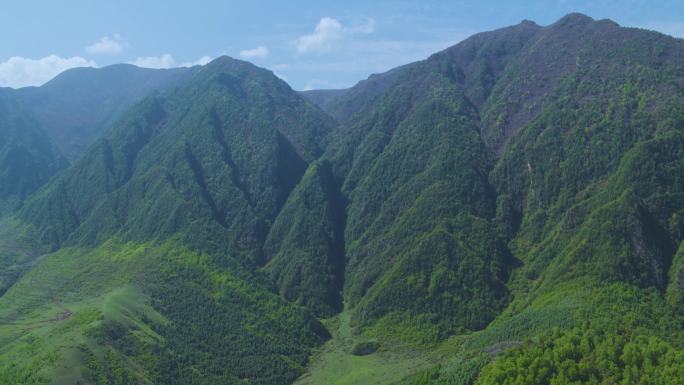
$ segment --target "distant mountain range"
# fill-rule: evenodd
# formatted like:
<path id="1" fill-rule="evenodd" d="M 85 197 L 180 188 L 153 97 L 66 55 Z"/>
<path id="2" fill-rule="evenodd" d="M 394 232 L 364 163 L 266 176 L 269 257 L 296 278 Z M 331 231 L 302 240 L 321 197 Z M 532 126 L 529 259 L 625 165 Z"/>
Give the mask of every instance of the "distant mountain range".
<path id="1" fill-rule="evenodd" d="M 167 70 L 156 70 L 140 68 L 125 63 L 100 69 L 88 68 L 79 68 L 66 71 L 41 87 L 28 87 L 15 90 L 7 88 L 0 89 L 0 98 L 7 111 L 0 117 L 4 122 L 2 135 L 6 137 L 0 144 L 0 170 L 4 171 L 0 176 L 0 186 L 15 186 L 0 192 L 0 208 L 6 206 L 15 207 L 17 201 L 22 199 L 46 182 L 90 145 L 121 115 L 135 103 L 154 92 L 163 92 L 174 87 L 192 74 L 198 67 Z"/>
<path id="2" fill-rule="evenodd" d="M 621 27 L 613 22 L 573 13 L 544 28 L 530 21 L 473 36 L 427 59 L 372 76 L 349 89 L 296 92 L 266 69 L 226 57 L 190 69 L 148 70 L 126 65 L 67 71 L 42 87 L 0 91 L 0 383 L 7 384 L 595 384 L 674 384 L 684 382 L 684 41 L 651 31 Z"/>

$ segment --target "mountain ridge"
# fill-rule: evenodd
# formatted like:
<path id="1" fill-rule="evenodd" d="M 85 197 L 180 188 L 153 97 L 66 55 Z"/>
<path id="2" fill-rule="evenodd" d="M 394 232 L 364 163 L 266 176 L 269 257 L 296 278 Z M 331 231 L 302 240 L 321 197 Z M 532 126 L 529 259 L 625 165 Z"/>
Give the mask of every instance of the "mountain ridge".
<path id="1" fill-rule="evenodd" d="M 602 380 L 667 383 L 684 378 L 683 284 L 684 200 L 684 42 L 666 36 L 572 13 L 545 28 L 529 22 L 475 35 L 426 59 L 372 77 L 337 95 L 296 92 L 269 71 L 225 56 L 196 69 L 178 86 L 138 101 L 84 154 L 27 200 L 9 223 L 0 222 L 0 244 L 15 231 L 31 235 L 24 238 L 53 247 L 53 254 L 1 255 L 18 272 L 0 301 L 0 339 L 9 342 L 5 358 L 31 349 L 45 353 L 22 363 L 0 364 L 0 380 L 42 383 L 212 383 L 259 384 L 372 382 L 401 384 L 596 383 Z M 44 362 L 51 361 L 73 366 L 73 378 Z"/>

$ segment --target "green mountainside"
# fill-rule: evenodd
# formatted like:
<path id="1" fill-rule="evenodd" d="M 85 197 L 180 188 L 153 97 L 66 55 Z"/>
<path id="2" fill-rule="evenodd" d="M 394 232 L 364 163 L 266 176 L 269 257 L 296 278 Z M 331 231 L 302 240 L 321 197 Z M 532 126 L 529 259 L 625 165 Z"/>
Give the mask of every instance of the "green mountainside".
<path id="1" fill-rule="evenodd" d="M 63 157 L 58 149 L 23 106 L 15 100 L 13 91 L 9 89 L 0 89 L 0 214 L 18 207 L 24 198 L 48 181 L 50 177 L 68 165 L 67 160 Z"/>
<path id="2" fill-rule="evenodd" d="M 442 363 L 409 379 L 405 383 L 470 383 L 491 355 L 535 337 L 545 344 L 609 333 L 623 338 L 619 350 L 649 339 L 669 342 L 670 357 L 681 355 L 682 307 L 672 301 L 672 290 L 682 291 L 676 253 L 682 242 L 682 135 L 684 104 L 682 92 L 684 47 L 679 40 L 653 32 L 621 28 L 613 22 L 572 14 L 545 28 L 526 21 L 516 26 L 477 35 L 422 62 L 405 66 L 387 89 L 378 94 L 362 83 L 320 105 L 329 112 L 349 94 L 366 92 L 365 104 L 338 119 L 343 122 L 323 158 L 331 162 L 341 193 L 346 200 L 344 299 L 359 336 L 383 341 L 389 346 L 437 343 L 444 350 L 461 352 L 433 359 Z M 534 345 L 521 345 L 501 371 L 482 376 L 481 383 L 548 383 L 551 379 L 592 384 L 614 377 L 632 383 L 665 383 L 683 373 L 675 358 L 670 358 L 669 377 L 654 379 L 652 369 L 628 368 L 632 363 L 614 360 L 615 368 L 582 372 L 550 360 L 535 374 L 507 377 L 507 365 L 517 365 L 515 353 L 535 361 Z M 310 378 L 324 378 L 333 354 L 324 352 Z M 570 356 L 579 364 L 600 365 L 585 349 Z M 562 333 L 577 326 L 592 331 L 569 337 Z M 302 210 L 301 217 L 309 217 L 314 210 Z M 620 350 L 600 359 L 620 356 Z M 484 361 L 476 352 L 489 352 Z"/>
<path id="3" fill-rule="evenodd" d="M 299 375 L 311 349 L 328 334 L 306 310 L 290 305 L 271 291 L 269 277 L 260 271 L 266 231 L 308 166 L 320 153 L 334 122 L 309 104 L 269 72 L 229 58 L 220 58 L 199 70 L 186 85 L 163 96 L 151 96 L 132 108 L 111 130 L 71 166 L 29 199 L 18 215 L 39 240 L 61 250 L 46 257 L 41 266 L 80 255 L 87 273 L 75 265 L 73 270 L 45 272 L 43 280 L 59 282 L 49 292 L 65 306 L 100 306 L 98 298 L 132 286 L 130 303 L 109 319 L 104 308 L 92 310 L 101 315 L 99 324 L 85 323 L 81 332 L 87 340 L 72 347 L 95 362 L 96 368 L 88 366 L 80 380 L 89 382 L 98 376 L 123 376 L 139 383 L 288 383 Z M 11 290 L 3 298 L 9 311 L 22 313 L 23 293 Z M 92 289 L 83 290 L 83 275 L 102 276 Z M 162 315 L 153 317 L 145 310 L 134 310 L 146 303 Z M 32 279 L 33 269 L 14 286 L 20 286 Z M 58 341 L 53 354 L 59 355 L 66 348 Z M 67 322 L 75 322 L 79 315 L 75 310 Z M 197 373 L 186 372 L 187 364 L 197 368 Z M 112 367 L 111 359 L 118 360 L 120 367 Z M 67 305 L 64 298 L 73 298 L 73 305 Z M 154 351 L 157 359 L 148 359 Z"/>
<path id="4" fill-rule="evenodd" d="M 122 64 L 99 68 L 79 68 L 66 71 L 41 87 L 28 87 L 15 90 L 7 88 L 0 89 L 0 144 L 1 150 L 0 171 L 0 213 L 17 208 L 22 204 L 24 198 L 45 184 L 49 179 L 75 159 L 109 127 L 116 118 L 124 113 L 131 105 L 152 93 L 166 90 L 180 83 L 198 68 L 182 68 L 170 70 L 150 70 Z"/>
<path id="5" fill-rule="evenodd" d="M 14 183 L 8 193 L 26 201 L 11 207 L 0 223 L 0 382 L 11 384 L 599 384 L 675 384 L 684 381 L 684 41 L 651 31 L 623 28 L 612 22 L 573 13 L 544 28 L 530 22 L 476 35 L 429 58 L 372 77 L 347 90 L 294 92 L 273 73 L 225 56 L 185 74 L 183 80 L 132 105 L 68 167 L 35 181 L 20 173 L 27 187 Z M 18 134 L 27 151 L 41 148 L 41 167 L 66 167 L 55 140 L 38 131 L 0 132 L 0 148 L 11 146 Z M 30 120 L 0 95 L 14 127 L 33 127 Z"/>

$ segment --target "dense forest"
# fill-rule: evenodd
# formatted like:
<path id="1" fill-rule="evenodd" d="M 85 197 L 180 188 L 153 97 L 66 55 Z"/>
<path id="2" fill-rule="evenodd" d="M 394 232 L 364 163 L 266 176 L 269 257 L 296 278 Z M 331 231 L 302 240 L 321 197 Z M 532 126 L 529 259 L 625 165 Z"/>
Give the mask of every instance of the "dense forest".
<path id="1" fill-rule="evenodd" d="M 296 92 L 270 71 L 224 56 L 206 65 L 176 70 L 139 70 L 131 65 L 68 71 L 41 88 L 0 91 L 0 384 L 408 384 L 674 384 L 684 381 L 684 41 L 655 32 L 621 27 L 614 22 L 572 13 L 545 28 L 530 21 L 473 36 L 427 59 L 372 76 L 349 89 Z M 97 107 L 78 111 L 85 97 Z"/>

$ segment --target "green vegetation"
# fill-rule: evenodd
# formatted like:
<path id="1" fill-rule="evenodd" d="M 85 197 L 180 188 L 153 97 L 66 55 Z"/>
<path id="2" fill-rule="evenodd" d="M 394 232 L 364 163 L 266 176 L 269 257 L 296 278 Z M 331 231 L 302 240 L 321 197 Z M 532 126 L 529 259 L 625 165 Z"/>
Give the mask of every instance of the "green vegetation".
<path id="1" fill-rule="evenodd" d="M 289 383 L 300 374 L 312 347 L 321 343 L 327 334 L 319 323 L 300 308 L 289 305 L 276 295 L 254 285 L 255 279 L 240 278 L 213 263 L 207 255 L 193 252 L 172 241 L 161 245 L 108 242 L 95 249 L 64 248 L 57 253 L 49 255 L 1 298 L 0 333 L 4 347 L 0 354 L 9 365 L 0 370 L 3 379 L 29 372 L 37 376 L 32 380 L 40 384 L 40 378 L 49 379 L 51 383 L 68 384 L 79 382 L 105 384 L 156 383 L 192 384 L 205 383 Z M 192 282 L 193 286 L 178 286 L 179 282 Z M 197 368 L 197 372 L 184 370 L 187 365 Z"/>
<path id="2" fill-rule="evenodd" d="M 358 356 L 362 356 L 374 353 L 380 348 L 378 341 L 364 341 L 356 344 L 352 349 L 351 354 Z"/>
<path id="3" fill-rule="evenodd" d="M 582 330 L 576 328 L 562 334 L 557 330 L 550 335 L 519 348 L 514 349 L 485 369 L 479 377 L 477 384 L 625 384 L 677 384 L 684 376 L 684 351 L 675 349 L 668 343 L 656 337 L 638 336 L 628 339 L 613 331 L 606 333 L 590 329 Z"/>
<path id="4" fill-rule="evenodd" d="M 114 65 L 99 69 L 87 68 L 72 69 L 61 74 L 41 87 L 30 87 L 14 90 L 7 88 L 0 90 L 0 215 L 20 207 L 26 197 L 44 185 L 52 177 L 68 165 L 68 161 L 76 158 L 108 128 L 117 118 L 123 114 L 136 102 L 150 94 L 167 89 L 182 82 L 190 76 L 196 69 L 153 70 L 140 68 L 130 65 Z"/>
<path id="5" fill-rule="evenodd" d="M 14 377 L 30 372 L 56 383 L 90 383 L 113 384 L 144 383 L 194 384 L 287 384 L 301 375 L 313 348 L 323 343 L 329 334 L 307 309 L 288 303 L 274 292 L 268 275 L 259 268 L 265 259 L 262 250 L 270 225 L 310 163 L 319 156 L 333 121 L 292 92 L 286 84 L 268 72 L 224 57 L 201 69 L 187 85 L 163 96 L 154 96 L 141 101 L 75 163 L 29 199 L 16 216 L 19 228 L 30 227 L 32 238 L 59 251 L 42 257 L 2 296 L 4 316 L 9 329 L 0 336 L 10 343 L 5 352 L 15 366 L 0 371 Z M 133 293 L 119 304 L 110 304 L 106 299 L 121 289 Z M 75 326 L 83 307 L 92 316 Z M 29 348 L 45 352 L 30 360 Z M 21 344 L 26 337 L 44 346 Z M 23 326 L 36 323 L 41 327 L 26 330 Z M 60 327 L 69 327 L 70 333 L 56 332 Z"/>
<path id="6" fill-rule="evenodd" d="M 122 115 L 133 105 L 145 97 L 154 93 L 166 91 L 186 81 L 198 68 L 157 69 L 141 68 L 127 64 L 117 64 L 100 68 L 78 68 L 67 70 L 40 87 L 29 87 L 12 91 L 12 98 L 22 104 L 26 111 L 57 146 L 60 153 L 70 160 L 76 159 L 88 146 L 94 142 Z"/>
<path id="7" fill-rule="evenodd" d="M 373 77 L 348 90 L 304 94 L 331 115 L 312 105 L 269 72 L 226 57 L 194 71 L 179 87 L 146 98 L 131 108 L 81 157 L 34 193 L 48 176 L 6 193 L 8 216 L 0 224 L 0 382 L 38 384 L 399 384 L 671 384 L 684 379 L 684 168 L 684 42 L 666 36 L 572 14 L 543 29 L 532 22 L 477 35 L 426 60 Z M 0 144 L 40 141 L 0 131 Z"/>
<path id="8" fill-rule="evenodd" d="M 344 247 L 343 242 L 344 206 L 340 193 L 333 179 L 330 162 L 315 162 L 309 168 L 281 211 L 270 230 L 264 246 L 265 254 L 271 256 L 266 266 L 284 298 L 305 305 L 319 315 L 332 315 L 341 310 L 342 304 L 341 292 L 344 272 Z"/>
<path id="9" fill-rule="evenodd" d="M 399 340 L 433 351 L 455 349 L 452 353 L 435 358 L 436 365 L 404 380 L 408 383 L 472 383 L 493 355 L 556 330 L 570 330 L 590 319 L 606 333 L 632 338 L 668 340 L 673 350 L 681 349 L 681 257 L 677 250 L 684 238 L 682 211 L 684 207 L 682 133 L 684 112 L 681 92 L 677 91 L 680 67 L 669 59 L 683 56 L 682 42 L 649 32 L 623 29 L 608 21 L 594 21 L 581 15 L 571 15 L 544 29 L 530 23 L 476 36 L 423 62 L 405 67 L 392 85 L 343 120 L 340 136 L 333 139 L 326 154 L 347 198 L 345 298 L 361 335 L 385 341 Z M 431 99 L 451 105 L 459 124 L 439 122 L 451 116 L 449 108 L 420 113 Z M 437 183 L 431 195 L 420 193 L 434 170 Z M 451 334 L 467 336 L 438 344 Z M 468 123 L 478 135 L 468 136 Z M 328 110 L 336 101 L 325 100 Z M 342 103 L 351 90 L 338 97 Z"/>
<path id="10" fill-rule="evenodd" d="M 19 207 L 24 198 L 44 184 L 58 171 L 66 167 L 67 162 L 60 153 L 53 142 L 44 131 L 37 127 L 35 120 L 15 98 L 10 90 L 0 89 L 0 215 Z"/>
<path id="11" fill-rule="evenodd" d="M 9 218 L 0 219 L 0 297 L 31 267 L 39 256 L 48 251 L 40 242 L 36 242 L 30 229 Z"/>
<path id="12" fill-rule="evenodd" d="M 333 385 L 372 384 L 387 384 L 400 380 L 408 375 L 429 365 L 428 351 L 395 344 L 384 345 L 374 353 L 360 356 L 354 354 L 353 350 L 357 345 L 367 343 L 368 339 L 358 334 L 358 330 L 351 325 L 351 316 L 348 311 L 344 311 L 338 315 L 325 321 L 325 325 L 332 332 L 332 338 L 318 350 L 311 360 L 306 373 L 294 383 L 300 385 L 328 384 Z"/>
<path id="13" fill-rule="evenodd" d="M 348 202 L 344 237 L 347 262 L 344 295 L 347 302 L 354 304 L 352 322 L 365 327 L 380 321 L 377 330 L 396 334 L 397 329 L 411 329 L 409 337 L 429 342 L 443 338 L 450 334 L 480 328 L 490 321 L 506 302 L 508 294 L 504 284 L 507 273 L 507 254 L 503 243 L 496 242 L 498 235 L 492 221 L 495 216 L 495 198 L 486 176 L 492 160 L 478 135 L 476 112 L 460 90 L 446 76 L 432 72 L 429 63 L 407 71 L 394 87 L 370 106 L 362 118 L 354 119 L 342 130 L 346 134 L 334 139 L 324 157 L 330 159 L 334 171 Z"/>

